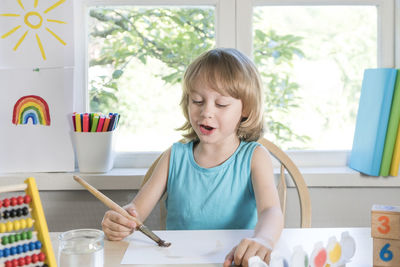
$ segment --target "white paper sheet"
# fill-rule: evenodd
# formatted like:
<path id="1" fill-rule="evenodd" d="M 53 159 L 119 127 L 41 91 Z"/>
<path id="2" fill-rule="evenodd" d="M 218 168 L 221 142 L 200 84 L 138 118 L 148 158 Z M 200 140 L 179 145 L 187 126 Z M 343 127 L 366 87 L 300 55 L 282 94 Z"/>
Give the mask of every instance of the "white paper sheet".
<path id="1" fill-rule="evenodd" d="M 140 232 L 136 232 L 126 239 L 130 243 L 120 264 L 200 264 L 223 263 L 226 256 L 234 246 L 238 244 L 243 238 L 252 236 L 254 230 L 217 231 L 153 231 L 162 239 L 173 244 L 167 248 L 159 247 L 151 240 Z"/>
<path id="2" fill-rule="evenodd" d="M 74 45 L 73 32 L 73 0 L 47 0 L 29 1 L 7 0 L 1 0 L 0 9 L 0 68 L 20 68 L 73 66 L 74 58 L 73 49 Z"/>
<path id="3" fill-rule="evenodd" d="M 72 126 L 72 120 L 71 118 L 73 106 L 73 68 L 66 69 L 61 68 L 55 69 L 40 70 L 38 73 L 31 70 L 0 70 L 0 92 L 1 92 L 0 103 L 0 172 L 41 172 L 74 171 L 74 155 L 71 136 Z M 33 124 L 33 119 L 28 119 L 26 124 L 13 124 L 13 112 L 19 98 L 31 95 L 40 96 L 47 103 L 50 116 L 50 125 Z M 33 105 L 28 102 L 27 105 Z"/>

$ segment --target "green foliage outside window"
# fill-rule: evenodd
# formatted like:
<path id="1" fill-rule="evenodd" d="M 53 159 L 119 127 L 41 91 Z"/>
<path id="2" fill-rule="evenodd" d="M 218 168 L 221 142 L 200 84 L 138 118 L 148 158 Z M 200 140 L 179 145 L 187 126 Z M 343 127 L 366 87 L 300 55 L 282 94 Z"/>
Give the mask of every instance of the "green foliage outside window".
<path id="1" fill-rule="evenodd" d="M 169 74 L 160 76 L 166 84 L 172 85 L 180 83 L 187 65 L 195 58 L 203 52 L 215 46 L 214 13 L 213 8 L 145 8 L 118 7 L 114 8 L 95 8 L 90 10 L 90 16 L 93 20 L 90 35 L 90 42 L 94 52 L 90 56 L 89 68 L 103 67 L 109 70 L 108 74 L 100 75 L 89 78 L 89 94 L 91 110 L 117 110 L 122 107 L 115 95 L 119 88 L 119 80 L 124 74 L 126 66 L 133 60 L 139 60 L 145 65 L 152 59 L 158 60 L 168 66 Z M 309 137 L 296 135 L 290 128 L 278 121 L 274 120 L 274 114 L 279 113 L 283 114 L 298 107 L 300 99 L 295 96 L 299 86 L 290 77 L 289 73 L 281 70 L 280 65 L 290 66 L 294 57 L 302 57 L 303 53 L 299 48 L 301 37 L 289 35 L 279 35 L 272 31 L 268 32 L 256 31 L 254 38 L 254 61 L 258 65 L 264 83 L 265 95 L 265 114 L 269 136 L 275 142 L 281 145 L 291 140 L 296 139 L 306 143 Z M 135 107 L 125 107 L 125 110 L 134 110 Z M 121 119 L 121 124 L 128 123 Z"/>

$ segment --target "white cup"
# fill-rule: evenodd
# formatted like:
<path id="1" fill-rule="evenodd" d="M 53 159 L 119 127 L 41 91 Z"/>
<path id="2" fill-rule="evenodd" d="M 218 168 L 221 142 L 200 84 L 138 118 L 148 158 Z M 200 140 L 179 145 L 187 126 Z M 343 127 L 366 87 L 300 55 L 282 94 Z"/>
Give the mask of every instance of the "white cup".
<path id="1" fill-rule="evenodd" d="M 101 173 L 106 172 L 112 169 L 113 165 L 114 158 L 113 151 L 113 131 L 109 131 L 105 132 L 73 132 L 73 136 L 76 154 L 77 156 L 79 171 L 83 173 Z"/>

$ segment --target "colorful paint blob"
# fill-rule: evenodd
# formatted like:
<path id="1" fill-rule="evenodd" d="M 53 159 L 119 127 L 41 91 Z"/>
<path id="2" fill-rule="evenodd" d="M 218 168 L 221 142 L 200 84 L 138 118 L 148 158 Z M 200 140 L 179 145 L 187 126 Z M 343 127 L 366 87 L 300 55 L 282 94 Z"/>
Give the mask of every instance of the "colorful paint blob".
<path id="1" fill-rule="evenodd" d="M 332 264 L 338 263 L 342 255 L 342 248 L 339 242 L 338 243 L 336 237 L 331 237 L 328 242 L 327 250 L 328 252 L 328 261 L 331 265 Z"/>
<path id="2" fill-rule="evenodd" d="M 327 252 L 325 248 L 323 247 L 322 242 L 318 242 L 315 246 L 313 251 L 310 257 L 310 266 L 313 267 L 324 267 L 327 261 Z"/>
<path id="3" fill-rule="evenodd" d="M 39 124 L 42 125 L 49 126 L 51 122 L 50 118 L 50 114 L 48 105 L 44 99 L 38 96 L 34 95 L 29 95 L 21 97 L 15 104 L 13 111 L 12 123 L 16 125 L 21 124 L 28 124 L 29 121 L 31 121 L 33 125 Z"/>

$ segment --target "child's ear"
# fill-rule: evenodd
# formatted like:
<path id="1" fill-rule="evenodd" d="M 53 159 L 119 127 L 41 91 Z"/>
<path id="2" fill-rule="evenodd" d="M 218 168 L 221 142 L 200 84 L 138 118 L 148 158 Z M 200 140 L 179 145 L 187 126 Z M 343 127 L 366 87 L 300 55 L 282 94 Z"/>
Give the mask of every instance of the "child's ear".
<path id="1" fill-rule="evenodd" d="M 240 122 L 242 122 L 246 121 L 248 117 L 242 117 Z"/>

